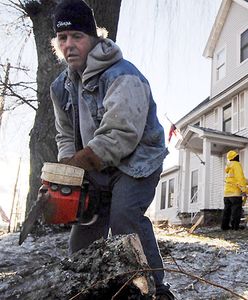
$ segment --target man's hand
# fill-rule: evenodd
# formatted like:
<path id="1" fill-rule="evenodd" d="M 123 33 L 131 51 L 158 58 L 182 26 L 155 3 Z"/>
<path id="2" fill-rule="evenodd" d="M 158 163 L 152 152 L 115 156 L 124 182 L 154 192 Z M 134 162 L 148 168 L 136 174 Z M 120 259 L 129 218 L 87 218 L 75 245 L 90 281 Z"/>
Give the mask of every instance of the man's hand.
<path id="1" fill-rule="evenodd" d="M 94 153 L 90 147 L 85 147 L 85 148 L 77 152 L 76 153 L 73 157 L 69 158 L 64 158 L 59 162 L 66 164 L 82 168 L 87 171 L 91 171 L 95 170 L 99 171 L 102 169 L 103 165 L 102 160 Z"/>

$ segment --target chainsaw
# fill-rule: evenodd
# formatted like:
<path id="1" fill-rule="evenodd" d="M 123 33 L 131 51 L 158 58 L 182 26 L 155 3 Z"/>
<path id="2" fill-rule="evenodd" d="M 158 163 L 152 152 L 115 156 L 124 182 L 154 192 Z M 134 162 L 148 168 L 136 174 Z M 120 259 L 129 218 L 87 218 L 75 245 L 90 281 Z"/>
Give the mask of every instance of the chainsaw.
<path id="1" fill-rule="evenodd" d="M 54 163 L 44 163 L 41 177 L 42 185 L 38 193 L 37 199 L 31 208 L 22 226 L 18 244 L 21 245 L 27 237 L 36 221 L 42 215 L 44 224 L 69 224 L 91 225 L 97 221 L 100 202 L 99 193 L 92 193 L 89 188 L 90 184 L 94 186 L 95 190 L 97 189 L 95 182 L 85 174 L 84 170 L 80 168 L 62 164 Z"/>

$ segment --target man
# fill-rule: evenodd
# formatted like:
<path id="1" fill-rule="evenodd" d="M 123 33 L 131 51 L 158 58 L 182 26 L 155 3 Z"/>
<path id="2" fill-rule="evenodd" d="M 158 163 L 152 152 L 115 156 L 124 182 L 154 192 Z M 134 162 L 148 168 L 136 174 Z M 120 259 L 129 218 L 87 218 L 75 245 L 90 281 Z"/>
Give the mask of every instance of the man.
<path id="1" fill-rule="evenodd" d="M 242 211 L 242 195 L 248 192 L 246 185 L 246 179 L 244 176 L 242 167 L 239 161 L 239 154 L 235 151 L 232 150 L 227 153 L 228 162 L 225 169 L 226 176 L 225 174 L 224 201 L 224 207 L 221 228 L 222 230 L 226 230 L 230 229 L 237 230 L 241 227 L 239 227 Z M 229 225 L 231 220 L 231 226 Z"/>
<path id="2" fill-rule="evenodd" d="M 89 226 L 76 225 L 72 228 L 69 244 L 70 254 L 86 247 L 94 241 L 102 237 L 107 238 L 110 228 L 112 235 L 121 234 L 138 233 L 149 264 L 151 268 L 164 268 L 154 234 L 151 222 L 144 214 L 153 199 L 162 168 L 162 164 L 167 152 L 164 142 L 163 127 L 159 124 L 156 114 L 156 108 L 148 82 L 135 66 L 123 59 L 121 51 L 117 45 L 109 39 L 98 37 L 96 25 L 92 10 L 81 0 L 64 0 L 56 7 L 54 17 L 55 39 L 58 49 L 67 63 L 68 67 L 51 85 L 51 96 L 54 107 L 56 128 L 58 132 L 56 139 L 58 147 L 58 160 L 63 163 L 83 168 L 92 179 L 96 182 L 105 196 L 107 191 L 111 195 L 109 203 L 105 199 L 100 207 L 99 216 L 96 222 Z M 157 299 L 174 299 L 168 284 L 163 283 L 164 271 L 153 272 L 156 285 Z"/>

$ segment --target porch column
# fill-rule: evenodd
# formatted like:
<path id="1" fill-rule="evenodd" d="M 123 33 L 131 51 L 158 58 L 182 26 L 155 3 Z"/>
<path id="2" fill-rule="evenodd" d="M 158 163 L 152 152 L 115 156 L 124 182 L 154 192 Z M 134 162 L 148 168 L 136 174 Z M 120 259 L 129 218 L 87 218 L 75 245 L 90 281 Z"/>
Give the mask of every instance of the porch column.
<path id="1" fill-rule="evenodd" d="M 205 163 L 206 164 L 202 165 L 202 182 L 201 189 L 202 189 L 201 209 L 209 209 L 210 207 L 210 169 L 211 149 L 211 142 L 206 138 L 204 138 L 203 141 L 203 160 Z"/>
<path id="2" fill-rule="evenodd" d="M 190 156 L 190 152 L 188 149 L 184 149 L 183 155 L 182 166 L 182 171 L 181 176 L 182 176 L 181 180 L 182 184 L 182 188 L 181 193 L 179 192 L 180 197 L 179 206 L 179 211 L 182 212 L 188 212 L 189 202 L 189 177 L 190 179 L 189 172 Z"/>

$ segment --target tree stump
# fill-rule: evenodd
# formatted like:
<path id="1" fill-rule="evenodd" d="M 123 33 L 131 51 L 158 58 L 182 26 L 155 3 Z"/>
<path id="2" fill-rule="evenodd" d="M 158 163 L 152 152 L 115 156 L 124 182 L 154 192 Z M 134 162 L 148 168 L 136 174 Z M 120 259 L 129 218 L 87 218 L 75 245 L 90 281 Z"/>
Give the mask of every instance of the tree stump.
<path id="1" fill-rule="evenodd" d="M 153 295 L 155 291 L 154 282 L 150 272 L 135 272 L 142 269 L 149 269 L 140 241 L 136 234 L 128 235 L 116 236 L 107 240 L 101 239 L 95 242 L 86 249 L 82 249 L 71 257 L 55 262 L 51 260 L 38 268 L 30 270 L 29 268 L 19 271 L 15 274 L 15 278 L 6 282 L 2 279 L 2 284 L 0 290 L 1 299 L 19 299 L 32 300 L 36 299 L 83 300 L 109 300 L 114 299 L 118 300 L 123 299 L 153 299 Z"/>

